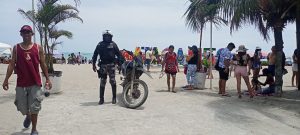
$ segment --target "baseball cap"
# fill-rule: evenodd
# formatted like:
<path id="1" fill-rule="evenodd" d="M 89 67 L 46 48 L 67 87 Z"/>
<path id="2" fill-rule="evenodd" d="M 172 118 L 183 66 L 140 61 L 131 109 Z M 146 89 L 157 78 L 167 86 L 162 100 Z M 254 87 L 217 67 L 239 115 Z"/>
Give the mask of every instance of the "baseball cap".
<path id="1" fill-rule="evenodd" d="M 22 26 L 20 32 L 29 31 L 29 32 L 33 32 L 31 26 L 27 25 L 23 25 L 25 26 Z"/>

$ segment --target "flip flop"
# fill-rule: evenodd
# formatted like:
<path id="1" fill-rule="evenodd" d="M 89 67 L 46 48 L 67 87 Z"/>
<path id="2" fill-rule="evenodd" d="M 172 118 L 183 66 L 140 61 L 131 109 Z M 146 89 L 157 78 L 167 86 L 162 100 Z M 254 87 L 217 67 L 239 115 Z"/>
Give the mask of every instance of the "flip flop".
<path id="1" fill-rule="evenodd" d="M 190 86 L 187 85 L 182 87 L 180 88 L 188 88 Z"/>
<path id="2" fill-rule="evenodd" d="M 38 135 L 39 133 L 37 131 L 33 131 L 30 135 Z"/>
<path id="3" fill-rule="evenodd" d="M 194 88 L 192 87 L 189 87 L 185 88 L 185 90 L 194 90 Z"/>

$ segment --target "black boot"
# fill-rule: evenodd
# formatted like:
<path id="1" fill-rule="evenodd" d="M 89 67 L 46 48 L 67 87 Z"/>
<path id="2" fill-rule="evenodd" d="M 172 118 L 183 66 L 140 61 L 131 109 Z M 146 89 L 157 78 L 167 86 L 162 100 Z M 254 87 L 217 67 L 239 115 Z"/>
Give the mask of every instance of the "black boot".
<path id="1" fill-rule="evenodd" d="M 104 95 L 105 87 L 100 87 L 100 98 L 99 105 L 105 104 L 104 103 Z"/>
<path id="2" fill-rule="evenodd" d="M 112 104 L 116 104 L 116 98 L 113 98 L 112 100 Z"/>
<path id="3" fill-rule="evenodd" d="M 116 85 L 112 85 L 112 92 L 113 96 L 112 100 L 112 104 L 116 104 Z"/>
<path id="4" fill-rule="evenodd" d="M 98 104 L 100 105 L 104 104 L 104 99 L 102 98 L 101 97 Z"/>

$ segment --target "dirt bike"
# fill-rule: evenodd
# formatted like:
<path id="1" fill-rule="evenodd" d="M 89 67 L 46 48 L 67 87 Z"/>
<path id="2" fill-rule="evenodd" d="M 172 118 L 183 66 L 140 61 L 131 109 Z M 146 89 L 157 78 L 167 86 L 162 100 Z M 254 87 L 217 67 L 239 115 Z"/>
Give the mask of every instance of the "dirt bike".
<path id="1" fill-rule="evenodd" d="M 153 79 L 151 75 L 143 68 L 143 63 L 141 59 L 137 57 L 133 57 L 133 60 L 131 61 L 127 61 L 122 64 L 122 73 L 123 77 L 121 77 L 122 82 L 123 81 L 120 85 L 123 87 L 123 91 L 121 99 L 123 100 L 124 105 L 128 108 L 134 109 L 139 107 L 144 104 L 148 96 L 148 88 L 147 84 L 143 81 L 139 79 L 142 74 L 144 73 L 150 77 L 152 79 Z"/>

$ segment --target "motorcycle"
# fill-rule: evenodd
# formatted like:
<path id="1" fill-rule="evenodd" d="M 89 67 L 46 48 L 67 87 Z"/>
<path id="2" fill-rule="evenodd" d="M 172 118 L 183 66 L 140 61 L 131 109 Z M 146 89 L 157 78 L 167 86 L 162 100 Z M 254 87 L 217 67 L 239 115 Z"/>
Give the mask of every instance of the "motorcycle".
<path id="1" fill-rule="evenodd" d="M 124 62 L 121 67 L 123 77 L 121 77 L 122 82 L 123 81 L 120 85 L 123 87 L 122 98 L 124 105 L 128 108 L 134 109 L 139 107 L 144 104 L 148 96 L 148 87 L 146 83 L 142 80 L 139 79 L 142 74 L 144 73 L 150 77 L 152 79 L 153 79 L 151 75 L 143 68 L 143 63 L 141 59 L 137 57 L 133 57 L 133 60 Z"/>

